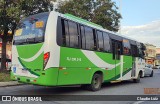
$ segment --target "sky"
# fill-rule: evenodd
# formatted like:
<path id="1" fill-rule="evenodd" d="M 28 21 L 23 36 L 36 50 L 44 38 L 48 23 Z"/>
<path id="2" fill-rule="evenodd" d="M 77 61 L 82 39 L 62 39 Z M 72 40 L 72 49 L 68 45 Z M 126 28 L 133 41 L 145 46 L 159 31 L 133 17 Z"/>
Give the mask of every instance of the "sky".
<path id="1" fill-rule="evenodd" d="M 152 44 L 158 47 L 160 47 L 160 0 L 111 0 L 117 3 L 115 4 L 119 7 L 121 4 L 121 12 L 120 12 L 122 16 L 121 23 L 121 29 L 120 34 L 121 34 L 136 40 L 140 42 Z"/>
<path id="2" fill-rule="evenodd" d="M 121 13 L 122 17 L 121 22 L 121 34 L 137 40 L 144 43 L 149 43 L 154 45 L 158 47 L 160 47 L 160 0 L 112 0 L 115 1 L 117 6 L 119 7 L 121 3 Z"/>

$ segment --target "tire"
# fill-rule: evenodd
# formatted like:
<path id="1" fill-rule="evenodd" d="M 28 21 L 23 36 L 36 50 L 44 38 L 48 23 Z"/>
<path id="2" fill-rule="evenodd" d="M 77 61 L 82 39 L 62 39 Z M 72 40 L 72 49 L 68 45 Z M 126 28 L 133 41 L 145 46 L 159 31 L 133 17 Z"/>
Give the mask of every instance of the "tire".
<path id="1" fill-rule="evenodd" d="M 153 77 L 153 70 L 150 75 L 150 77 Z"/>
<path id="2" fill-rule="evenodd" d="M 141 76 L 139 72 L 137 79 L 133 79 L 134 84 L 135 83 L 139 83 L 140 82 L 140 78 Z"/>
<path id="3" fill-rule="evenodd" d="M 88 90 L 93 91 L 97 91 L 101 89 L 102 81 L 102 75 L 95 73 L 92 78 L 91 84 L 87 85 L 86 86 Z"/>
<path id="4" fill-rule="evenodd" d="M 140 72 L 140 78 L 144 78 L 143 73 L 144 72 Z"/>

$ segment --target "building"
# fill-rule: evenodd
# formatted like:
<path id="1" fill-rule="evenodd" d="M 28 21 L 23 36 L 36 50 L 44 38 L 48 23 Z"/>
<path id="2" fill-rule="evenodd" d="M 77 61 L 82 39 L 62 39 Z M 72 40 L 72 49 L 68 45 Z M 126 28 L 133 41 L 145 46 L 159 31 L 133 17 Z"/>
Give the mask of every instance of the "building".
<path id="1" fill-rule="evenodd" d="M 6 58 L 11 59 L 11 52 L 12 46 L 12 42 L 10 42 L 11 40 L 12 38 L 8 38 L 10 39 L 10 41 L 7 42 L 6 47 Z M 0 59 L 2 56 L 2 39 L 0 37 Z M 10 30 L 9 30 L 7 35 L 12 35 L 12 31 Z M 3 35 L 3 31 L 2 34 L 0 34 L 1 35 Z"/>
<path id="2" fill-rule="evenodd" d="M 10 59 L 11 59 L 11 48 L 12 50 L 11 46 L 12 48 L 11 42 L 7 42 L 6 49 L 6 57 Z M 2 42 L 0 40 L 0 57 L 1 59 L 2 51 Z"/>
<path id="3" fill-rule="evenodd" d="M 151 44 L 145 44 L 146 48 L 145 55 L 145 60 L 147 64 L 152 64 L 154 67 L 156 64 L 156 46 L 155 46 Z"/>
<path id="4" fill-rule="evenodd" d="M 156 48 L 156 63 L 154 64 L 159 65 L 160 65 L 160 48 Z"/>

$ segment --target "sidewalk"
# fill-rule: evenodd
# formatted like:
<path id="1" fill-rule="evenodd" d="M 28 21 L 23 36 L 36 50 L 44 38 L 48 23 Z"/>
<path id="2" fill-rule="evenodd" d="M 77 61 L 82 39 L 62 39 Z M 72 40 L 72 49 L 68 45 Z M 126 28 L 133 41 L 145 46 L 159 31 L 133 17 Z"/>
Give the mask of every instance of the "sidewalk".
<path id="1" fill-rule="evenodd" d="M 23 83 L 20 83 L 16 81 L 10 81 L 8 82 L 0 82 L 0 87 L 15 86 L 18 85 L 23 85 Z"/>

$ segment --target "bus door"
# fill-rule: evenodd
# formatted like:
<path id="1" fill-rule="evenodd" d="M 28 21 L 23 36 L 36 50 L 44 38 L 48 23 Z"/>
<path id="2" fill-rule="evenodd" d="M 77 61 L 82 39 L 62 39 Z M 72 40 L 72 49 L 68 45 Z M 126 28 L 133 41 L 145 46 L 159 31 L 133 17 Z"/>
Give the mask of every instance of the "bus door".
<path id="1" fill-rule="evenodd" d="M 122 42 L 116 40 L 112 40 L 112 48 L 113 56 L 113 60 L 115 60 L 115 70 L 114 68 L 115 72 L 115 75 L 114 80 L 118 79 L 119 77 L 120 79 L 120 63 L 119 65 L 120 61 L 120 56 L 122 53 Z"/>
<path id="2" fill-rule="evenodd" d="M 136 61 L 137 47 L 136 46 L 131 44 L 131 48 L 132 60 L 132 68 L 131 77 L 135 77 L 136 75 Z"/>

